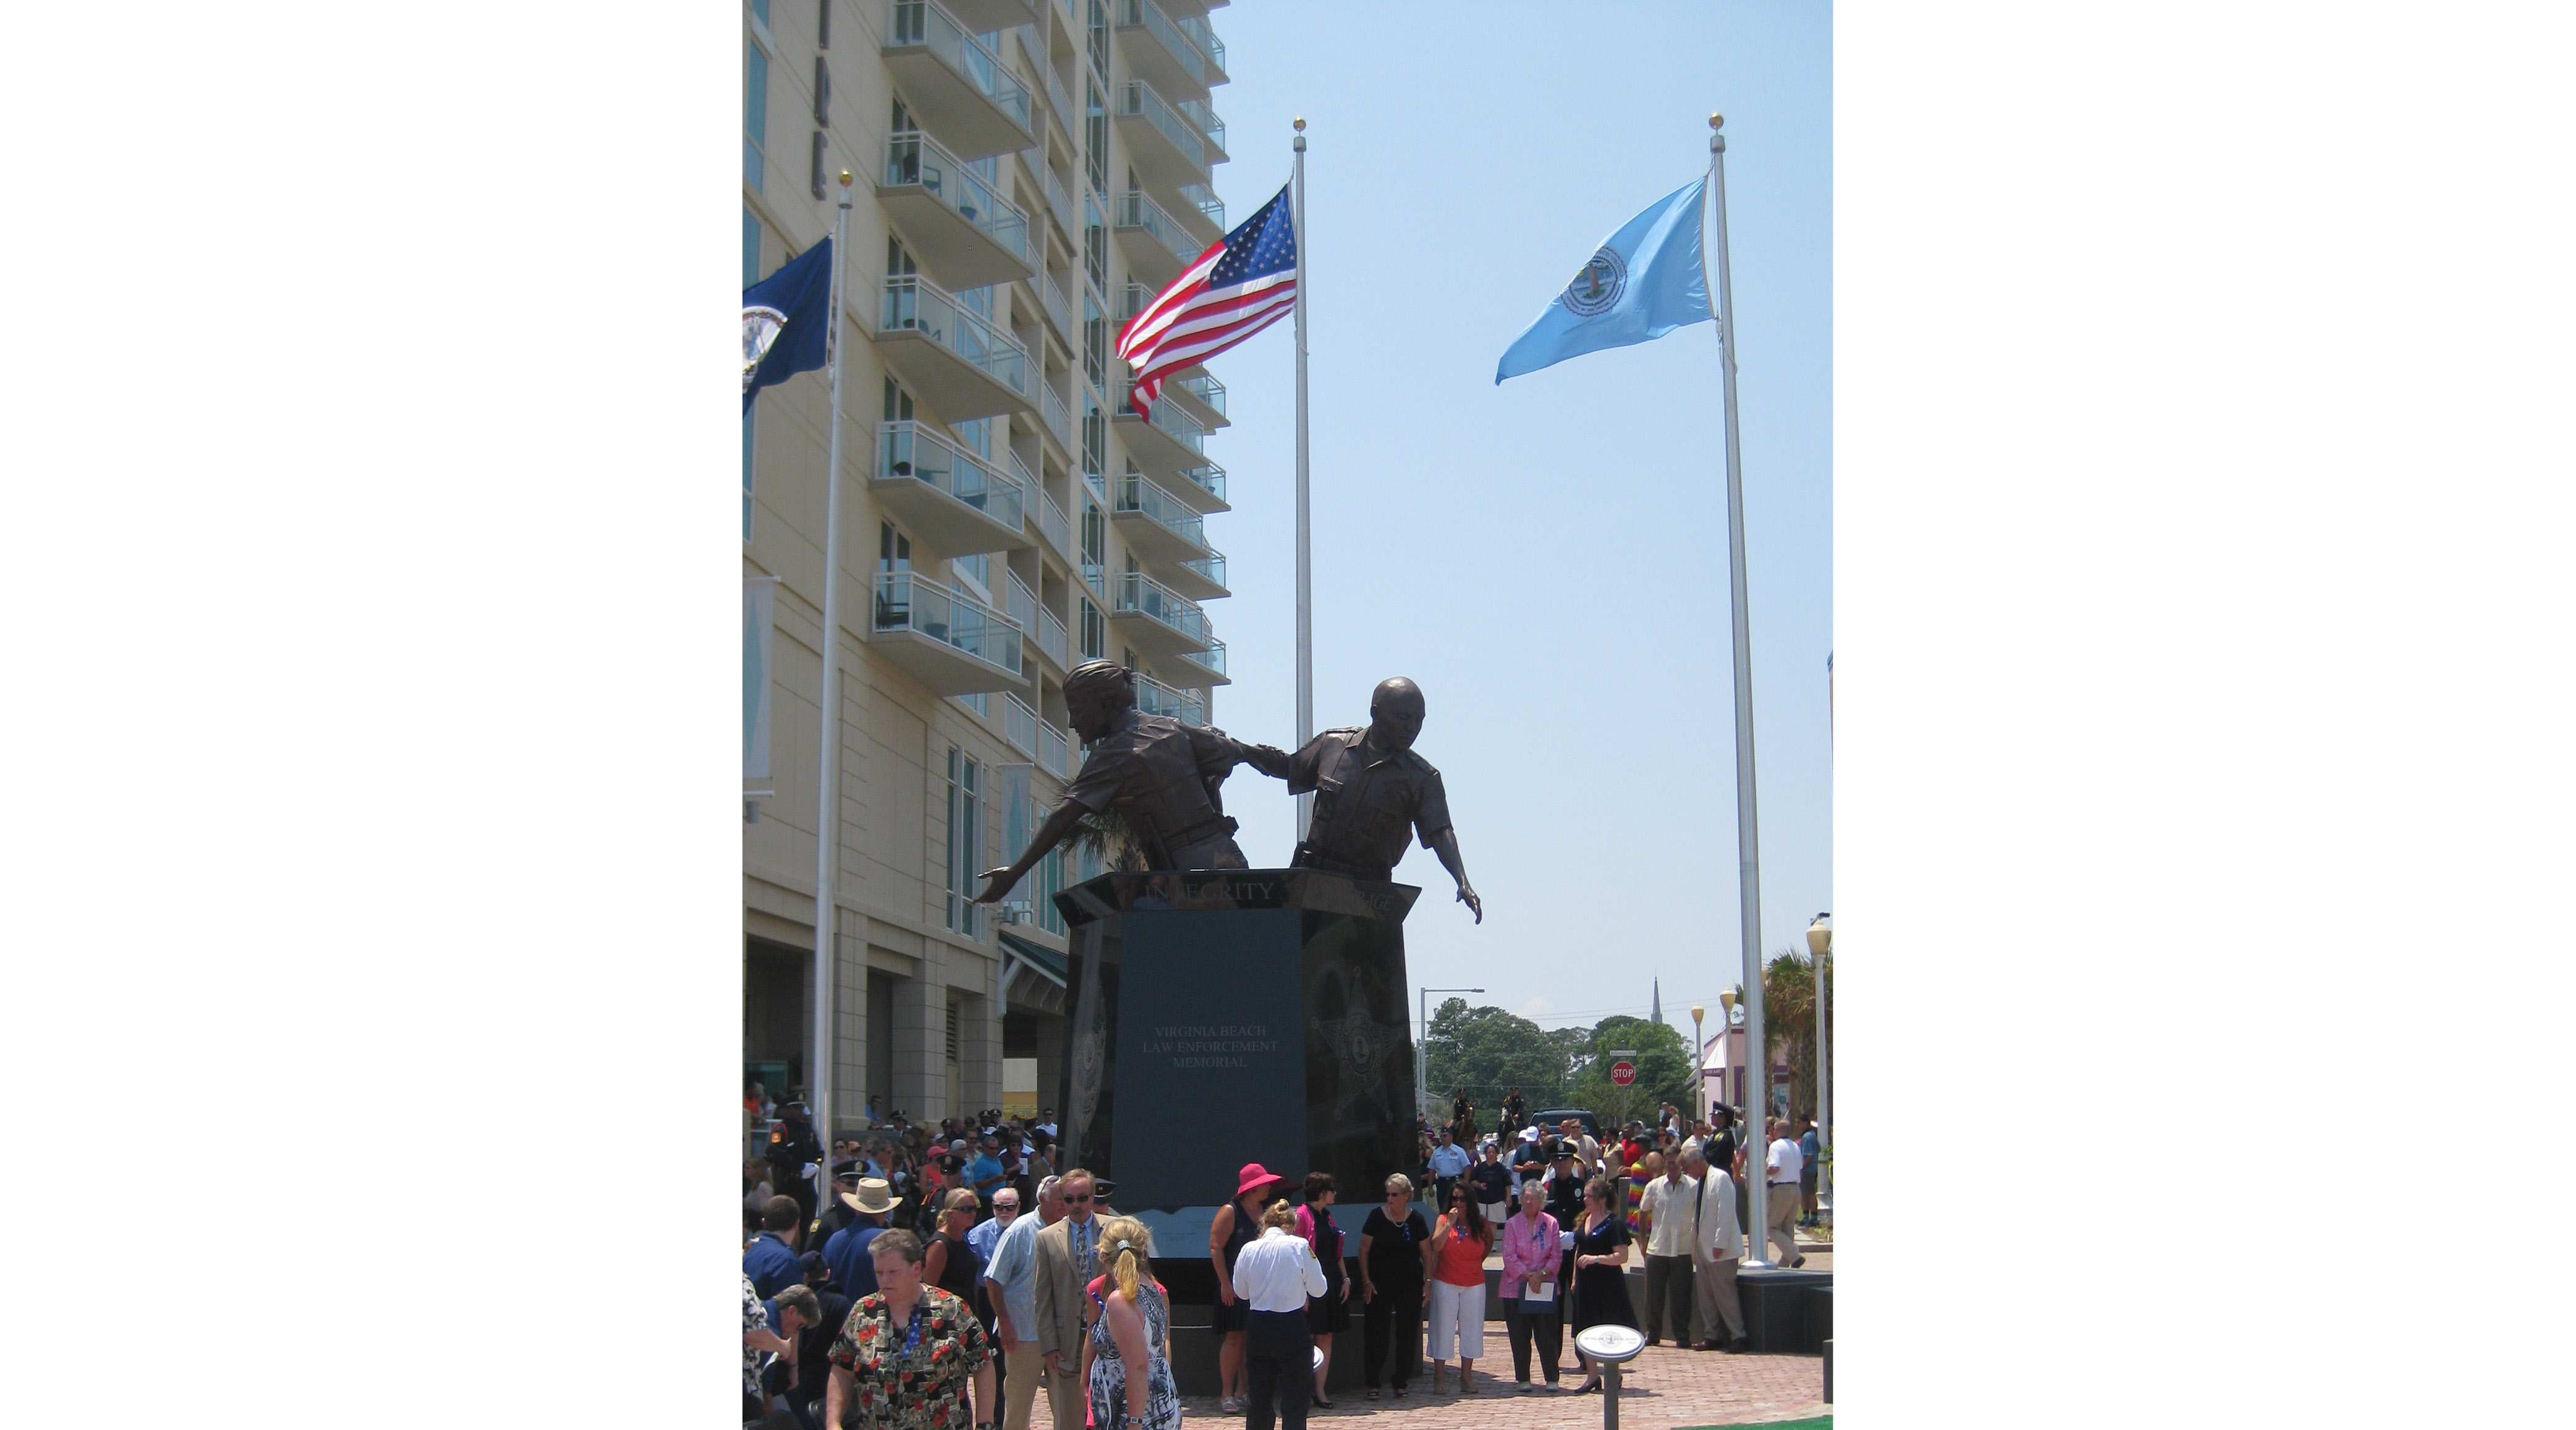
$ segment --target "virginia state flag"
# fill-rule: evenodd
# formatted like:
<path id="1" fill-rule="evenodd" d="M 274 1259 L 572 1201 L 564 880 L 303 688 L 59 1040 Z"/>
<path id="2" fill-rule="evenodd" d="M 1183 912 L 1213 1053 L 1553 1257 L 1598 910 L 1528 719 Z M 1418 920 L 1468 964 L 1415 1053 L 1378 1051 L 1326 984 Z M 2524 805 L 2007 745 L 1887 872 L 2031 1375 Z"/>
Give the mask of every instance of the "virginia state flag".
<path id="1" fill-rule="evenodd" d="M 792 375 L 825 366 L 834 246 L 828 237 L 743 292 L 744 346 L 743 389 L 744 410 L 747 414 L 757 388 L 782 382 Z"/>
<path id="2" fill-rule="evenodd" d="M 1702 256 L 1703 176 L 1635 216 L 1607 239 L 1565 288 L 1501 357 L 1495 381 L 1532 372 L 1580 354 L 1650 341 L 1688 324 L 1713 321 Z"/>

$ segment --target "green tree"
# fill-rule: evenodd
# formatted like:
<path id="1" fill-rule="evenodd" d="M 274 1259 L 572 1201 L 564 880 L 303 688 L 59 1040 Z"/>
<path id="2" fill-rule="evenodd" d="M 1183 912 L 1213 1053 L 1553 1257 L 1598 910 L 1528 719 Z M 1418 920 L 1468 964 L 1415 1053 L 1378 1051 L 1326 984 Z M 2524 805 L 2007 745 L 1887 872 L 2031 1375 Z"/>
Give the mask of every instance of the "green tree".
<path id="1" fill-rule="evenodd" d="M 1613 1016 L 1596 1025 L 1586 1043 L 1581 1067 L 1573 1079 L 1570 1104 L 1591 1109 L 1606 1128 L 1614 1127 L 1623 1110 L 1630 1118 L 1651 1119 L 1660 1103 L 1669 1102 L 1688 1109 L 1696 1096 L 1693 1061 L 1686 1038 L 1668 1024 L 1627 1016 Z M 1637 1078 L 1624 1090 L 1611 1081 L 1611 1049 L 1633 1049 Z"/>
<path id="2" fill-rule="evenodd" d="M 1816 1005 L 1813 959 L 1791 950 L 1781 950 L 1770 959 L 1763 972 L 1765 1039 L 1775 1054 L 1785 1049 L 1790 1069 L 1790 1113 L 1793 1120 L 1810 1116 L 1816 1111 Z M 1829 986 L 1834 973 L 1829 954 L 1824 965 Z M 1826 1011 L 1829 1037 L 1833 1013 L 1830 1004 Z"/>
<path id="3" fill-rule="evenodd" d="M 1435 1110 L 1443 1108 L 1452 1089 L 1463 1084 L 1479 1110 L 1479 1124 L 1490 1129 L 1506 1089 L 1518 1086 L 1531 1110 L 1553 1105 L 1562 1094 L 1570 1062 L 1560 1042 L 1529 1020 L 1493 1006 L 1471 1006 L 1462 998 L 1450 997 L 1435 1010 L 1427 1032 L 1426 1078 Z"/>

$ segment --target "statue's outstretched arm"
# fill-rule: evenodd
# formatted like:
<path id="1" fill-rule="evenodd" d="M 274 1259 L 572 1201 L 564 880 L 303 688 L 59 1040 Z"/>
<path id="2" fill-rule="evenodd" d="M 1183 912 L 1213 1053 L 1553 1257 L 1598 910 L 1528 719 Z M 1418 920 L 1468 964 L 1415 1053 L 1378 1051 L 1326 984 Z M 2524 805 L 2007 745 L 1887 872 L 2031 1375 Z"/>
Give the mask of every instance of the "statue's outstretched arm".
<path id="1" fill-rule="evenodd" d="M 982 904 L 997 903 L 1050 851 L 1072 832 L 1087 809 L 1080 804 L 1068 798 L 1050 814 L 1035 833 L 1027 847 L 1012 865 L 984 872 L 985 888 L 973 901 Z"/>
<path id="2" fill-rule="evenodd" d="M 1432 850 L 1459 886 L 1455 897 L 1469 906 L 1477 923 L 1481 925 L 1481 901 L 1468 881 L 1454 828 L 1443 828 L 1431 841 Z"/>

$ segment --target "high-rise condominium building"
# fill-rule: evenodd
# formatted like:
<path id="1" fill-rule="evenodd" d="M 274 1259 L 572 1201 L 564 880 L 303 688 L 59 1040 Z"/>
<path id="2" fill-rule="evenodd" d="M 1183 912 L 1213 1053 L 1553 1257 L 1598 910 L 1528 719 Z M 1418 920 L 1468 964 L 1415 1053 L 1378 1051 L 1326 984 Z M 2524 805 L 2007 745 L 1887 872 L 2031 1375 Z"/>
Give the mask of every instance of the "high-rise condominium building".
<path id="1" fill-rule="evenodd" d="M 1065 998 L 1064 930 L 1047 896 L 1095 871 L 1076 850 L 1049 859 L 1000 910 L 970 904 L 976 873 L 1014 855 L 1078 766 L 1060 686 L 1072 665 L 1106 655 L 1136 668 L 1143 707 L 1203 723 L 1226 664 L 1204 604 L 1227 595 L 1226 565 L 1203 522 L 1227 509 L 1225 475 L 1204 453 L 1206 433 L 1226 424 L 1224 387 L 1202 371 L 1166 384 L 1149 423 L 1130 411 L 1114 337 L 1127 318 L 1226 229 L 1211 170 L 1228 156 L 1210 92 L 1228 73 L 1203 0 L 749 0 L 744 9 L 743 275 L 746 286 L 831 234 L 843 169 L 855 176 L 844 267 L 841 629 L 822 630 L 829 389 L 820 371 L 762 390 L 743 431 L 743 542 L 746 584 L 745 1064 L 770 1087 L 812 1085 L 816 838 L 838 851 L 830 1082 L 835 1130 L 851 1128 L 868 1099 L 917 1119 L 1053 1102 Z M 827 723 L 838 739 L 838 798 L 817 811 L 818 742 Z M 839 645 L 840 690 L 821 691 L 823 641 Z"/>

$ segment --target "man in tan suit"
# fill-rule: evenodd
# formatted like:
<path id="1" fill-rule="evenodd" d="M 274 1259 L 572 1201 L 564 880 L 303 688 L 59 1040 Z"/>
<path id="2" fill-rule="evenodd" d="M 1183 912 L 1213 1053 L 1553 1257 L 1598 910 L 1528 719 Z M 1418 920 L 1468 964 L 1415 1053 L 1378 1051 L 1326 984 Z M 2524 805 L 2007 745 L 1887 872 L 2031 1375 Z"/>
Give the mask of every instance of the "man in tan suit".
<path id="1" fill-rule="evenodd" d="M 1078 1381 L 1088 1301 L 1084 1288 L 1097 1273 L 1098 1221 L 1094 1218 L 1095 1180 L 1089 1171 L 1076 1167 L 1060 1175 L 1057 1190 L 1064 1207 L 1064 1219 L 1036 1234 L 1036 1339 L 1048 1371 L 1046 1385 L 1054 1430 L 1083 1430 L 1088 1392 Z"/>

